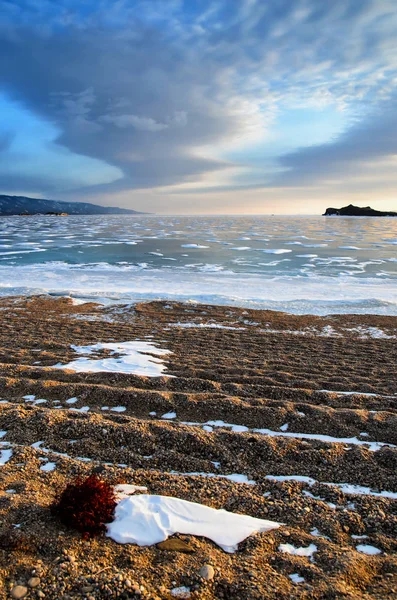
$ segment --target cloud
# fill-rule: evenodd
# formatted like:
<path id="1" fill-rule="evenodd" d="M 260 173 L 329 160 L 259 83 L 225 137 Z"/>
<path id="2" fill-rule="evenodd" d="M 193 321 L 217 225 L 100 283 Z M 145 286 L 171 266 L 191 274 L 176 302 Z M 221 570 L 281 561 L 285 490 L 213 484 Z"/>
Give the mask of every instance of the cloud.
<path id="1" fill-rule="evenodd" d="M 336 140 L 325 144 L 299 149 L 280 158 L 280 164 L 284 169 L 272 183 L 283 186 L 290 185 L 315 185 L 324 180 L 349 178 L 365 179 L 372 164 L 377 168 L 382 161 L 386 164 L 388 158 L 397 159 L 397 139 L 395 135 L 397 128 L 397 94 L 387 101 L 382 102 L 379 107 L 362 120 L 358 122 Z M 391 177 L 396 174 L 396 159 L 389 162 Z M 383 168 L 380 177 L 385 178 L 385 172 Z M 394 180 L 397 185 L 397 177 Z"/>
<path id="2" fill-rule="evenodd" d="M 153 118 L 147 117 L 140 117 L 136 115 L 128 114 L 121 114 L 119 115 L 105 115 L 100 117 L 99 120 L 102 122 L 113 124 L 120 128 L 133 127 L 140 131 L 147 131 L 154 132 L 163 130 L 168 128 L 168 124 L 156 122 Z"/>
<path id="3" fill-rule="evenodd" d="M 346 113 L 347 130 L 336 140 L 310 148 L 294 147 L 280 158 L 273 177 L 264 169 L 263 185 L 311 185 L 351 165 L 395 152 L 394 143 L 388 139 L 388 129 L 395 126 L 392 113 L 397 77 L 397 57 L 394 50 L 397 13 L 394 0 L 337 0 L 321 3 L 316 0 L 188 0 L 124 0 L 81 3 L 77 0 L 31 0 L 17 3 L 5 2 L 0 32 L 0 73 L 3 94 L 57 129 L 57 138 L 52 142 L 72 155 L 107 165 L 115 175 L 104 182 L 100 174 L 86 178 L 75 170 L 67 187 L 65 169 L 56 182 L 56 173 L 46 178 L 45 165 L 32 183 L 31 171 L 26 173 L 26 184 L 32 191 L 74 189 L 77 195 L 96 194 L 198 184 L 205 186 L 206 177 L 215 190 L 217 174 L 222 189 L 238 189 L 242 183 L 224 176 L 245 169 L 249 180 L 250 164 L 242 159 L 243 150 L 277 135 L 278 120 L 284 112 L 301 107 L 308 109 L 329 106 Z M 231 157 L 231 149 L 242 149 L 238 159 Z M 0 174 L 0 185 L 8 182 L 4 169 Z M 262 181 L 255 162 L 255 181 Z M 277 176 L 280 165 L 285 171 Z M 10 148 L 5 142 L 3 154 Z M 21 167 L 20 182 L 25 177 Z"/>

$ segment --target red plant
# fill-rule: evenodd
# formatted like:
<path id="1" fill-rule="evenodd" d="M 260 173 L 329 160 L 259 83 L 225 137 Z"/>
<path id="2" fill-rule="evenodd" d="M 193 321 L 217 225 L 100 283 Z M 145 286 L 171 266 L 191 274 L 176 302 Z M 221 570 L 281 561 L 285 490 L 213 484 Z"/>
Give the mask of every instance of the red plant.
<path id="1" fill-rule="evenodd" d="M 116 501 L 113 487 L 107 482 L 100 479 L 95 473 L 84 479 L 79 478 L 73 483 L 68 484 L 60 496 L 59 500 L 51 507 L 52 513 L 58 517 L 63 524 L 76 529 L 82 533 L 85 539 L 98 535 L 105 530 L 105 524 L 113 521 L 114 510 L 116 506 Z"/>

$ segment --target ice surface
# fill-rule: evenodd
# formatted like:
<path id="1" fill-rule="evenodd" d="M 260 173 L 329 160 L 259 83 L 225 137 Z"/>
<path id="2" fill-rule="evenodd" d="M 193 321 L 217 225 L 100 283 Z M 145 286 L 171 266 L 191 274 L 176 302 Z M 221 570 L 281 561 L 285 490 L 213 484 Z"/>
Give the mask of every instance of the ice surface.
<path id="1" fill-rule="evenodd" d="M 163 541 L 175 533 L 202 536 L 210 539 L 227 552 L 235 552 L 239 543 L 255 532 L 266 532 L 279 527 L 279 523 L 255 518 L 250 516 L 232 513 L 227 511 L 214 509 L 203 505 L 172 497 L 142 494 L 128 497 L 120 501 L 116 507 L 114 521 L 108 525 L 107 535 L 119 543 L 132 543 L 142 546 L 150 546 Z"/>

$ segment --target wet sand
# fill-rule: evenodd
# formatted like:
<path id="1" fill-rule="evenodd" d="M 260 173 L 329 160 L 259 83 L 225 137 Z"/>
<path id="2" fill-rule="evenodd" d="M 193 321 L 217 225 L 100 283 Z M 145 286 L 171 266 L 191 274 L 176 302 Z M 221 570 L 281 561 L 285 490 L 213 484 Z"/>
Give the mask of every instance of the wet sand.
<path id="1" fill-rule="evenodd" d="M 38 297 L 0 299 L 1 328 L 0 335 L 0 430 L 5 431 L 1 448 L 4 465 L 0 466 L 0 596 L 7 599 L 17 583 L 25 587 L 32 574 L 40 579 L 36 587 L 30 588 L 25 598 L 174 598 L 178 587 L 188 587 L 191 598 L 270 599 L 397 598 L 397 318 L 371 315 L 300 316 L 235 308 L 160 302 L 104 308 L 93 303 L 76 305 L 70 299 Z M 105 536 L 86 541 L 53 518 L 48 509 L 59 491 L 78 475 L 87 475 L 94 471 L 113 483 L 131 483 L 147 486 L 149 493 L 169 495 L 240 513 L 285 523 L 280 529 L 248 538 L 235 554 L 227 554 L 209 540 L 188 536 L 175 536 L 188 544 L 188 552 L 117 544 Z M 161 378 L 119 373 L 81 373 L 52 367 L 77 359 L 74 346 L 137 340 L 147 340 L 171 353 L 162 357 L 167 370 Z M 297 548 L 317 546 L 311 558 L 280 551 L 283 543 Z M 216 576 L 208 582 L 198 573 L 205 563 L 214 566 Z"/>

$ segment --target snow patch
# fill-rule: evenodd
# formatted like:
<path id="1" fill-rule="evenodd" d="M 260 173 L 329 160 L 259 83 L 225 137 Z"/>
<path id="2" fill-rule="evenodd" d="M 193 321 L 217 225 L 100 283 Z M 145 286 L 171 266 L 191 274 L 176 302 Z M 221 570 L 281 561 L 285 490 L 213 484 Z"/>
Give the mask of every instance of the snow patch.
<path id="1" fill-rule="evenodd" d="M 307 547 L 303 547 L 295 548 L 292 544 L 280 544 L 278 548 L 281 552 L 290 554 L 296 556 L 310 557 L 317 551 L 317 547 L 315 544 L 311 544 Z"/>
<path id="2" fill-rule="evenodd" d="M 162 376 L 173 377 L 163 372 L 167 369 L 161 358 L 156 358 L 172 353 L 168 350 L 159 348 L 151 342 L 145 341 L 132 341 L 130 342 L 98 343 L 93 345 L 81 346 L 72 345 L 73 350 L 78 354 L 88 355 L 88 356 L 80 357 L 67 364 L 56 363 L 52 368 L 63 369 L 69 369 L 79 372 L 112 372 L 141 375 L 151 377 L 157 377 Z M 104 358 L 95 357 L 91 358 L 89 356 L 104 350 L 110 351 L 111 356 Z"/>

